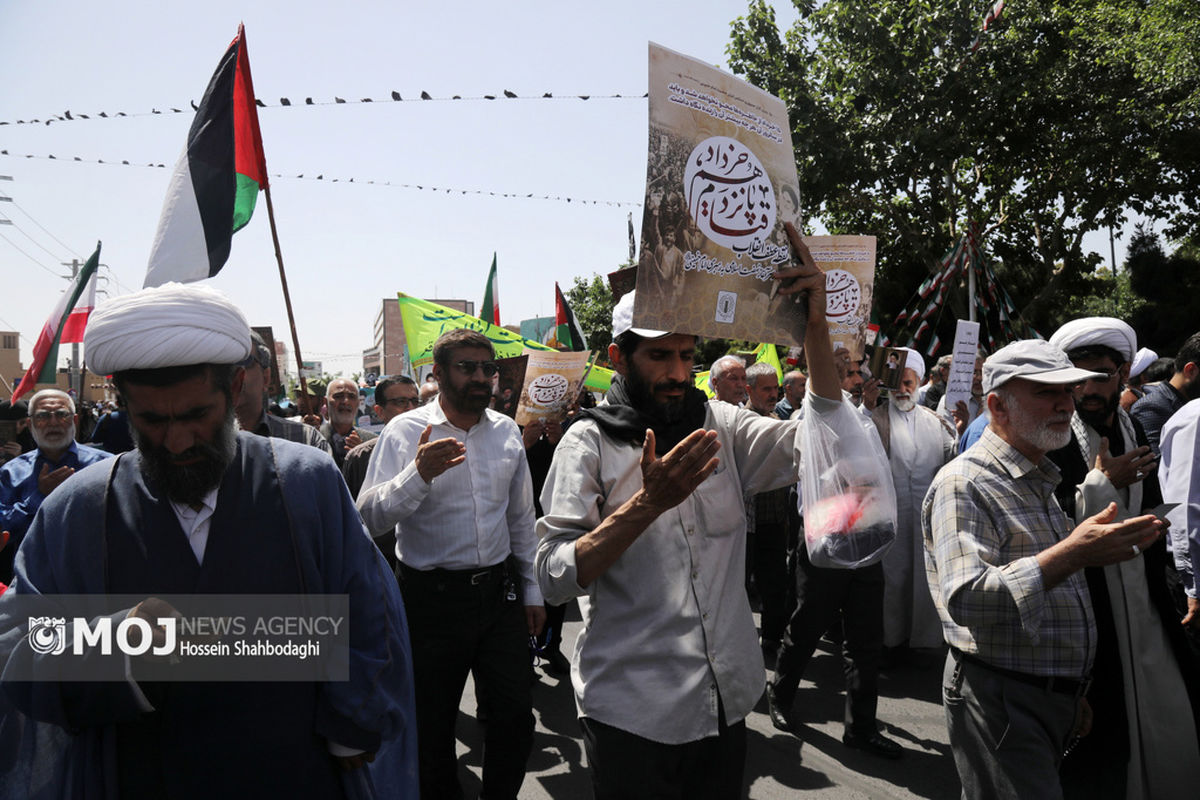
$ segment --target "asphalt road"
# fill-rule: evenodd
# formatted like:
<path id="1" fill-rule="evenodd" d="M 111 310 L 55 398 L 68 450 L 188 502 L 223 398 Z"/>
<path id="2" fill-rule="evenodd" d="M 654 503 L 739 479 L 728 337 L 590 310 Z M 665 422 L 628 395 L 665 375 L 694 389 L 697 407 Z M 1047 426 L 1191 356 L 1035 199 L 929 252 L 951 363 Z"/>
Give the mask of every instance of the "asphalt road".
<path id="1" fill-rule="evenodd" d="M 802 740 L 774 729 L 767 715 L 764 698 L 749 718 L 745 795 L 753 800 L 776 800 L 798 796 L 817 798 L 924 798 L 949 800 L 960 797 L 960 786 L 950 753 L 940 696 L 941 662 L 885 672 L 881 677 L 878 717 L 883 731 L 905 747 L 905 757 L 893 762 L 844 747 L 841 741 L 844 700 L 841 661 L 832 644 L 822 641 L 796 698 L 796 716 L 803 725 Z M 533 750 L 521 794 L 522 800 L 587 800 L 591 791 L 569 677 L 557 678 L 538 668 L 538 682 L 532 691 L 537 725 Z M 470 682 L 463 696 L 458 723 L 458 749 L 461 779 L 468 799 L 479 796 L 483 735 L 474 719 L 475 697 Z M 580 625 L 577 607 L 571 604 L 564 629 L 564 652 L 569 654 Z"/>

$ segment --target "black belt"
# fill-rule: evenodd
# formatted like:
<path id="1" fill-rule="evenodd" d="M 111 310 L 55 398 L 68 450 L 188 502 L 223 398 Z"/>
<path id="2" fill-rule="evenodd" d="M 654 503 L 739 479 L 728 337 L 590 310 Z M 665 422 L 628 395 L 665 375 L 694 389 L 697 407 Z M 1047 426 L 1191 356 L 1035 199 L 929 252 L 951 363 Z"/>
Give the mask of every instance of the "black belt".
<path id="1" fill-rule="evenodd" d="M 418 570 L 399 561 L 398 568 L 403 579 L 419 582 L 477 586 L 504 579 L 506 572 L 506 565 L 504 561 L 492 566 L 474 569 L 456 570 L 437 568 L 426 570 Z"/>
<path id="2" fill-rule="evenodd" d="M 1040 676 L 1012 670 L 994 665 L 972 654 L 965 653 L 952 646 L 951 651 L 957 659 L 994 673 L 1046 691 L 1076 696 L 1081 696 L 1086 694 L 1091 684 L 1091 678 L 1077 679 L 1055 676 Z"/>

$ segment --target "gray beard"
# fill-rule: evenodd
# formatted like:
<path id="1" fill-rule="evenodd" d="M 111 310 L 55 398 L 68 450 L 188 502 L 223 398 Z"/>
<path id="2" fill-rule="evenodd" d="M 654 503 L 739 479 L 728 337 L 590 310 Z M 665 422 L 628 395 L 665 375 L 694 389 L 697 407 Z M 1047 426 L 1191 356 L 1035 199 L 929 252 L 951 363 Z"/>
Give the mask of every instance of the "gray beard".
<path id="1" fill-rule="evenodd" d="M 911 395 L 903 395 L 905 396 L 893 395 L 893 403 L 898 410 L 902 412 L 910 412 L 917 406 Z"/>
<path id="2" fill-rule="evenodd" d="M 163 446 L 154 447 L 144 440 L 133 424 L 129 426 L 142 458 L 141 467 L 144 476 L 169 499 L 175 502 L 195 506 L 211 490 L 218 487 L 236 453 L 237 443 L 237 428 L 234 408 L 230 403 L 225 418 L 212 444 L 197 443 L 182 454 L 173 455 Z M 187 459 L 196 456 L 202 458 L 199 463 L 188 465 L 177 464 L 176 459 Z"/>

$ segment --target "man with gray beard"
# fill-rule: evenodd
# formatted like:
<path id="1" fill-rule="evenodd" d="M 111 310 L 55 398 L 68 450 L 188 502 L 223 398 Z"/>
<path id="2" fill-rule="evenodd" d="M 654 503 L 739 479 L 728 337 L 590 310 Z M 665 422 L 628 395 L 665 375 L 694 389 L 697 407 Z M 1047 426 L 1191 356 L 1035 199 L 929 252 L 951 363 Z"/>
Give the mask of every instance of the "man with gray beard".
<path id="1" fill-rule="evenodd" d="M 1131 559 L 1158 540 L 1166 524 L 1148 514 L 1117 523 L 1115 502 L 1074 528 L 1054 497 L 1062 473 L 1046 455 L 1070 442 L 1074 384 L 1103 374 L 1074 367 L 1063 351 L 1042 340 L 1026 340 L 1010 344 L 993 354 L 983 366 L 981 383 L 991 421 L 976 446 L 943 468 L 934 480 L 922 508 L 927 577 L 949 649 L 943 677 L 943 696 L 950 741 L 965 798 L 1062 798 L 1058 769 L 1064 752 L 1091 728 L 1091 710 L 1086 700 L 1098 637 L 1083 567 L 1108 565 Z"/>
<path id="2" fill-rule="evenodd" d="M 245 316 L 222 295 L 205 287 L 170 284 L 114 298 L 92 312 L 84 342 L 92 369 L 113 375 L 138 448 L 72 476 L 42 504 L 17 556 L 14 588 L 0 596 L 0 651 L 12 652 L 10 664 L 31 664 L 35 676 L 62 674 L 46 652 L 28 641 L 19 613 L 19 595 L 129 596 L 146 598 L 132 607 L 103 610 L 119 619 L 141 618 L 164 635 L 158 619 L 178 613 L 162 598 L 174 595 L 348 595 L 348 680 L 208 683 L 172 679 L 174 661 L 131 658 L 121 667 L 96 655 L 97 674 L 124 676 L 85 683 L 2 682 L 0 729 L 31 733 L 43 722 L 51 732 L 0 775 L 0 797 L 29 797 L 48 776 L 61 783 L 53 796 L 81 796 L 84 785 L 112 797 L 208 798 L 225 795 L 322 799 L 348 797 L 355 786 L 374 785 L 383 797 L 411 797 L 417 794 L 413 697 L 406 617 L 394 580 L 363 526 L 333 461 L 312 446 L 236 431 L 234 398 L 242 388 L 251 339 Z M 62 739 L 70 731 L 65 749 L 43 746 Z"/>
<path id="3" fill-rule="evenodd" d="M 326 397 L 329 420 L 320 426 L 320 433 L 329 442 L 330 450 L 339 469 L 342 467 L 346 454 L 352 449 L 363 442 L 376 438 L 377 434 L 366 429 L 354 425 L 356 420 L 360 401 L 357 385 L 352 380 L 340 378 L 330 381 L 327 388 Z"/>
<path id="4" fill-rule="evenodd" d="M 912 348 L 900 348 L 906 356 L 901 372 L 900 388 L 892 392 L 889 403 L 878 405 L 870 415 L 888 456 L 897 502 L 897 524 L 895 541 L 884 556 L 883 634 L 884 666 L 893 666 L 909 657 L 913 649 L 926 651 L 942 646 L 941 628 L 925 577 L 924 556 L 920 523 L 921 503 L 936 473 L 956 454 L 956 439 L 950 426 L 934 411 L 916 402 L 916 392 L 924 375 L 925 365 L 922 356 Z"/>
<path id="5" fill-rule="evenodd" d="M 12 459 L 0 467 L 0 529 L 12 534 L 7 547 L 0 546 L 0 583 L 11 583 L 15 554 L 38 509 L 46 498 L 76 471 L 96 462 L 110 457 L 110 453 L 74 442 L 77 417 L 73 399 L 67 393 L 57 389 L 45 389 L 33 395 L 29 403 L 30 430 L 37 448 Z"/>

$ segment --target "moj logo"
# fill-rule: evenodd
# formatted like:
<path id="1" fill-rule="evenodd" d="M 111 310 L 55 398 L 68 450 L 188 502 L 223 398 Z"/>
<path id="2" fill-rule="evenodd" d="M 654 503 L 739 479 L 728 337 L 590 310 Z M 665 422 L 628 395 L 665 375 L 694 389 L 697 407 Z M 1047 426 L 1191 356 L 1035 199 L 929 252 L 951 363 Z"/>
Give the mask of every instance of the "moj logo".
<path id="1" fill-rule="evenodd" d="M 68 637 L 71 641 L 70 653 L 81 656 L 90 648 L 98 648 L 102 655 L 111 655 L 113 651 L 114 630 L 111 617 L 98 617 L 93 626 L 86 618 L 76 617 L 71 620 L 72 637 L 67 636 L 67 619 L 54 617 L 30 617 L 28 638 L 31 649 L 42 655 L 59 655 L 67 652 Z M 117 651 L 130 656 L 139 656 L 148 653 L 158 656 L 170 655 L 175 652 L 177 643 L 176 618 L 157 618 L 157 623 L 163 634 L 163 644 L 155 646 L 153 637 L 155 632 L 149 621 L 140 617 L 129 617 L 116 624 L 115 635 Z"/>

